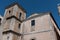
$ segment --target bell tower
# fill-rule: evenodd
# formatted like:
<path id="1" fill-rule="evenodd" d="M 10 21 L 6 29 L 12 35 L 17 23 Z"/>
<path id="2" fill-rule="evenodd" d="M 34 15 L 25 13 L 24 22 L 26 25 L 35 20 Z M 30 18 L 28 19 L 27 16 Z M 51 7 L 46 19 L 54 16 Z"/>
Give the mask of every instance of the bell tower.
<path id="1" fill-rule="evenodd" d="M 58 13 L 60 16 L 60 2 L 58 5 Z"/>
<path id="2" fill-rule="evenodd" d="M 3 40 L 19 40 L 20 38 L 21 33 L 20 35 L 21 28 L 20 27 L 23 20 L 26 19 L 26 11 L 17 3 L 13 3 L 15 4 L 12 4 L 6 7 L 5 13 L 3 21 L 4 21 L 3 24 L 4 22 L 3 27 L 4 27 L 3 34 Z"/>

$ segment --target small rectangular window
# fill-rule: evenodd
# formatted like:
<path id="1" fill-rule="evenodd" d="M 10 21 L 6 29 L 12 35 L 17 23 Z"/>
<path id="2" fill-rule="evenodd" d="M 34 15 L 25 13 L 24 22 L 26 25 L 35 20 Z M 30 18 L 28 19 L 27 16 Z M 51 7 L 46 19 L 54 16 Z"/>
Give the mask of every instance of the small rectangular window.
<path id="1" fill-rule="evenodd" d="M 2 19 L 0 17 L 0 24 L 1 26 L 1 21 Z"/>
<path id="2" fill-rule="evenodd" d="M 7 40 L 9 40 L 9 36 L 8 35 Z"/>
<path id="3" fill-rule="evenodd" d="M 12 14 L 12 10 L 8 10 L 9 15 L 11 16 Z"/>
<path id="4" fill-rule="evenodd" d="M 34 26 L 35 24 L 35 20 L 32 20 L 31 22 L 31 26 Z"/>
<path id="5" fill-rule="evenodd" d="M 20 25 L 22 24 L 19 24 L 18 27 L 20 30 Z"/>
<path id="6" fill-rule="evenodd" d="M 19 14 L 19 19 L 21 19 L 21 17 L 22 13 Z"/>
<path id="7" fill-rule="evenodd" d="M 31 23 L 31 31 L 35 31 L 35 20 L 32 20 Z"/>
<path id="8" fill-rule="evenodd" d="M 9 11 L 9 15 L 11 13 L 10 9 Z"/>

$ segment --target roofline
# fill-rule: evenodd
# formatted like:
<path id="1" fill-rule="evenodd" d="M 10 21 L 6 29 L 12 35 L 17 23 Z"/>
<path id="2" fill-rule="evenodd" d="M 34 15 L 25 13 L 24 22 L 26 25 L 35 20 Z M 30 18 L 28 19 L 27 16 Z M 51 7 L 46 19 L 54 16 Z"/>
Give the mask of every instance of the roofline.
<path id="1" fill-rule="evenodd" d="M 4 34 L 11 33 L 18 35 L 19 36 L 23 35 L 21 33 L 17 33 L 17 32 L 10 30 L 6 31 L 1 32 Z"/>
<path id="2" fill-rule="evenodd" d="M 6 20 L 8 20 L 12 18 L 15 18 L 17 21 L 22 22 L 22 21 L 18 19 L 18 18 L 13 15 L 11 16 L 6 18 Z"/>
<path id="3" fill-rule="evenodd" d="M 15 5 L 16 5 L 20 8 L 22 8 L 20 9 L 26 13 L 26 11 L 23 7 L 18 4 L 20 3 L 15 2 L 13 3 L 11 3 L 8 7 L 7 5 L 5 9 L 7 9 Z"/>
<path id="4" fill-rule="evenodd" d="M 40 13 L 40 14 L 29 18 L 22 21 L 26 21 L 37 17 L 42 16 L 48 14 L 50 14 L 50 12 L 44 12 Z"/>
<path id="5" fill-rule="evenodd" d="M 52 14 L 50 12 L 50 15 L 56 25 L 59 30 L 60 30 L 60 28 L 59 27 Z"/>

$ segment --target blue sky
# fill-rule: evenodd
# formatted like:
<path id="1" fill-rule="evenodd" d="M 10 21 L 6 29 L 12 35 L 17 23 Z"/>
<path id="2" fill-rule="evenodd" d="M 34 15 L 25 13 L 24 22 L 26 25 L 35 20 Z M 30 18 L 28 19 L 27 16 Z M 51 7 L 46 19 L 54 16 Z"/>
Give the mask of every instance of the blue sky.
<path id="1" fill-rule="evenodd" d="M 54 18 L 56 21 L 59 27 L 60 25 L 60 16 L 58 14 L 57 4 L 60 3 L 60 0 L 0 0 L 0 15 L 2 15 L 3 16 L 5 11 L 5 7 L 9 5 L 14 2 L 18 2 L 21 6 L 22 4 L 22 6 L 27 12 L 27 17 L 31 15 L 32 13 L 39 12 L 48 12 L 48 11 L 53 13 L 51 14 L 55 17 Z"/>

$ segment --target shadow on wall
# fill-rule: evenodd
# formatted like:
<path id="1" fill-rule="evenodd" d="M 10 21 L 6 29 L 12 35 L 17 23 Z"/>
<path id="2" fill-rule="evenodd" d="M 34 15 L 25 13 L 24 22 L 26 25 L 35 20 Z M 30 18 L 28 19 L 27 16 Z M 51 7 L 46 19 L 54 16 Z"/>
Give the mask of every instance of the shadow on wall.
<path id="1" fill-rule="evenodd" d="M 60 40 L 60 37 L 56 29 L 57 28 L 54 28 L 55 34 L 56 32 L 57 40 Z"/>

